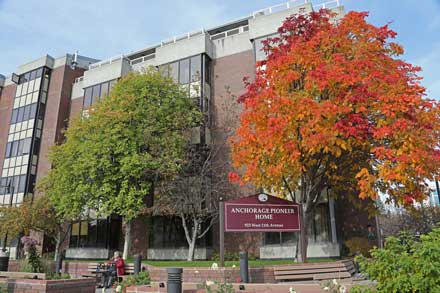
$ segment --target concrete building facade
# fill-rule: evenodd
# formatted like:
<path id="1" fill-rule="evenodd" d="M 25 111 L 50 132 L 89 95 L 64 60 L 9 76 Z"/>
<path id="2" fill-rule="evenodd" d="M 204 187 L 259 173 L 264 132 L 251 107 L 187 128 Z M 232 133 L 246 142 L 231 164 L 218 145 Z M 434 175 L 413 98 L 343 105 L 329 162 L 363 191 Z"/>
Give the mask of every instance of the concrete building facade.
<path id="1" fill-rule="evenodd" d="M 250 16 L 209 29 L 192 32 L 161 42 L 156 45 L 131 53 L 99 61 L 92 58 L 68 54 L 59 58 L 47 56 L 18 67 L 17 72 L 6 78 L 0 75 L 0 204 L 9 205 L 21 203 L 25 197 L 33 195 L 35 183 L 49 172 L 51 166 L 47 156 L 51 145 L 62 142 L 62 131 L 75 116 L 87 114 L 88 107 L 107 95 L 117 80 L 133 71 L 142 72 L 152 66 L 188 90 L 188 95 L 196 100 L 200 108 L 213 123 L 221 121 L 225 115 L 222 105 L 230 102 L 230 95 L 238 96 L 244 92 L 243 77 L 254 77 L 256 61 L 264 58 L 261 41 L 277 33 L 278 28 L 286 17 L 294 13 L 307 12 L 321 8 L 306 1 L 301 5 L 294 5 L 290 2 L 254 12 Z M 186 241 L 181 227 L 176 219 L 164 217 L 143 217 L 135 221 L 133 229 L 133 253 L 140 253 L 150 259 L 184 259 L 186 255 Z M 107 258 L 113 250 L 121 249 L 123 230 L 121 219 L 115 216 L 102 219 L 94 219 L 73 224 L 66 254 L 68 258 Z M 339 221 L 345 221 L 337 215 L 346 213 L 341 206 L 330 199 L 323 201 L 316 213 L 310 229 L 309 255 L 313 257 L 336 257 L 340 255 L 342 242 L 350 233 L 362 233 L 362 225 L 345 231 Z M 291 258 L 295 256 L 297 233 L 227 233 L 226 238 L 226 251 L 237 251 L 239 242 L 260 258 Z M 217 249 L 217 237 L 218 227 L 214 227 L 199 244 L 196 250 L 196 259 L 208 259 Z M 193 144 L 210 144 L 225 140 L 221 133 L 212 133 L 209 127 L 196 129 L 193 135 Z M 343 8 L 337 0 L 323 4 L 343 15 Z M 249 189 L 245 189 L 242 195 L 248 195 Z M 226 152 L 224 159 L 230 159 Z M 240 108 L 234 109 L 239 115 Z"/>

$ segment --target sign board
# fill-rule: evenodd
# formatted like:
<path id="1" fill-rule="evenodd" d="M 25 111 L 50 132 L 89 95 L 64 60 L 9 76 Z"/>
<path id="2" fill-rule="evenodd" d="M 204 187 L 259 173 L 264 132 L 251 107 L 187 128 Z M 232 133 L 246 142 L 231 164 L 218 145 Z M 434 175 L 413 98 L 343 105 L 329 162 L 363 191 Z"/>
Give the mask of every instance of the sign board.
<path id="1" fill-rule="evenodd" d="M 300 220 L 299 205 L 290 201 L 279 198 L 262 193 L 262 194 L 253 195 L 248 197 L 240 198 L 224 202 L 225 228 L 225 232 L 285 232 L 300 231 Z"/>

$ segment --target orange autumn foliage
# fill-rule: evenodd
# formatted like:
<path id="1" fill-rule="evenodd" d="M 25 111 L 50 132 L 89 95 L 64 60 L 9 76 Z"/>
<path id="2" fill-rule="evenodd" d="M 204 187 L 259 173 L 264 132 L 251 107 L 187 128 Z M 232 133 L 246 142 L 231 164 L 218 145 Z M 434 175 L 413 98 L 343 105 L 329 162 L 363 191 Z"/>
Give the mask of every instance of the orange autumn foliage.
<path id="1" fill-rule="evenodd" d="M 423 200 L 430 190 L 426 183 L 437 175 L 440 167 L 439 136 L 440 124 L 438 103 L 425 97 L 425 88 L 420 85 L 419 68 L 399 59 L 404 49 L 391 40 L 397 35 L 386 25 L 379 28 L 366 22 L 367 12 L 350 12 L 339 19 L 327 9 L 307 14 L 298 14 L 287 18 L 279 29 L 279 36 L 267 40 L 264 47 L 268 59 L 258 63 L 254 81 L 246 81 L 246 92 L 238 99 L 244 106 L 236 136 L 231 140 L 233 161 L 242 182 L 250 182 L 259 187 L 284 193 L 301 189 L 301 200 L 306 214 L 314 206 L 326 186 L 353 191 L 352 197 L 376 199 L 379 193 L 386 194 L 389 200 L 399 204 L 407 204 L 411 198 L 417 201 Z M 237 180 L 237 175 L 229 175 L 232 179 Z"/>

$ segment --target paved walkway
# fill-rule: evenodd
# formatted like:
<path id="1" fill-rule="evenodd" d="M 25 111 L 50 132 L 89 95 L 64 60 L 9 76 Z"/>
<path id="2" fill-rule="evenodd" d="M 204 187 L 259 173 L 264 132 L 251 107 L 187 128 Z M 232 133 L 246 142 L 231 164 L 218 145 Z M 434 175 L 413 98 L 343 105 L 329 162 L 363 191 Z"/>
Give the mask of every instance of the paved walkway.
<path id="1" fill-rule="evenodd" d="M 111 289 L 105 289 L 104 291 L 104 288 L 97 288 L 96 291 L 96 293 L 112 293 L 114 292 L 113 289 L 109 288 Z"/>

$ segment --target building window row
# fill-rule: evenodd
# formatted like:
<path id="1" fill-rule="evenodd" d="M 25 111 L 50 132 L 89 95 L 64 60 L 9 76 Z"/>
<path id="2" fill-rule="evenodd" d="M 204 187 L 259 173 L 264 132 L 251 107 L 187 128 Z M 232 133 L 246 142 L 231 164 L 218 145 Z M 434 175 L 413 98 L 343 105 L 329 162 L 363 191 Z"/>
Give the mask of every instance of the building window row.
<path id="1" fill-rule="evenodd" d="M 31 119 L 35 118 L 37 111 L 37 103 L 33 103 L 13 110 L 12 112 L 11 119 L 11 124 L 19 123 Z"/>
<path id="2" fill-rule="evenodd" d="M 5 157 L 5 158 L 9 158 L 29 154 L 31 149 L 32 138 L 24 138 L 26 139 L 15 140 L 17 141 L 8 142 L 6 146 Z"/>
<path id="3" fill-rule="evenodd" d="M 121 223 L 120 219 L 114 219 L 108 218 L 100 219 L 96 218 L 91 220 L 85 220 L 78 222 L 73 223 L 71 229 L 69 245 L 71 247 L 89 247 L 106 248 L 117 249 L 118 247 L 119 232 L 121 228 Z M 108 237 L 111 235 L 113 237 Z"/>
<path id="4" fill-rule="evenodd" d="M 19 84 L 22 84 L 39 78 L 42 77 L 44 68 L 42 67 L 28 72 L 21 75 L 19 79 Z"/>
<path id="5" fill-rule="evenodd" d="M 115 84 L 117 80 L 111 80 L 106 82 L 95 85 L 84 89 L 84 99 L 83 108 L 86 108 L 92 105 L 96 104 L 96 102 L 100 100 L 101 97 L 107 96 Z"/>

